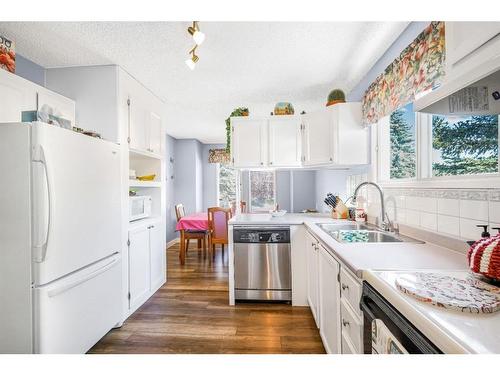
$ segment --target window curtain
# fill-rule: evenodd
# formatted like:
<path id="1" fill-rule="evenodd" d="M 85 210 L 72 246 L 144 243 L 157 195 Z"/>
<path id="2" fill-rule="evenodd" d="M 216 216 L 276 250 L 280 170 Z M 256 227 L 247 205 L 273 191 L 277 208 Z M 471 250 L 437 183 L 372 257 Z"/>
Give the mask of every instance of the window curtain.
<path id="1" fill-rule="evenodd" d="M 363 114 L 363 121 L 365 125 L 376 123 L 379 119 L 410 102 L 414 101 L 416 95 L 438 86 L 444 76 L 445 68 L 445 27 L 442 21 L 432 23 L 408 46 L 401 53 L 369 87 L 365 93 L 362 106 Z"/>
<path id="2" fill-rule="evenodd" d="M 229 164 L 230 162 L 230 153 L 228 153 L 226 149 L 210 149 L 209 152 L 208 162 L 211 163 L 218 163 Z"/>

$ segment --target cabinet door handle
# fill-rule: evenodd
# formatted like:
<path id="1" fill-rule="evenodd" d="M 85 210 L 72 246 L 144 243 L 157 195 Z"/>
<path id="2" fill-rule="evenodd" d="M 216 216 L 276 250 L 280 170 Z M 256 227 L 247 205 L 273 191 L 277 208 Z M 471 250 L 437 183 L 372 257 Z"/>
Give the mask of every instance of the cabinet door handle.
<path id="1" fill-rule="evenodd" d="M 343 283 L 342 282 L 341 287 L 343 291 L 348 290 L 349 290 L 349 286 Z"/>
<path id="2" fill-rule="evenodd" d="M 346 327 L 350 326 L 350 322 L 344 319 L 342 319 L 342 324 L 345 328 Z"/>
<path id="3" fill-rule="evenodd" d="M 260 165 L 263 165 L 263 162 L 260 162 Z"/>

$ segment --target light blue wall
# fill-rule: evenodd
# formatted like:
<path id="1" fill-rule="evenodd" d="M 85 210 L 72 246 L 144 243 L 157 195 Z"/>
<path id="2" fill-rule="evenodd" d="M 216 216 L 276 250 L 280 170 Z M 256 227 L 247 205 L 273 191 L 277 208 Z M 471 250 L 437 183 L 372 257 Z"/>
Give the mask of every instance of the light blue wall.
<path id="1" fill-rule="evenodd" d="M 217 194 L 218 172 L 217 164 L 213 163 L 208 163 L 209 149 L 225 148 L 225 144 L 202 144 L 202 154 L 203 176 L 203 211 L 205 211 L 210 207 L 214 207 L 218 206 Z"/>
<path id="2" fill-rule="evenodd" d="M 367 88 L 376 79 L 379 74 L 383 72 L 392 61 L 399 56 L 402 51 L 423 31 L 425 27 L 429 25 L 430 21 L 424 22 L 411 22 L 407 27 L 383 55 L 374 65 L 363 78 L 347 96 L 347 101 L 361 101 Z"/>
<path id="3" fill-rule="evenodd" d="M 199 202 L 198 184 L 202 184 L 202 180 L 198 180 L 199 174 L 197 169 L 199 161 L 199 141 L 193 139 L 174 140 L 174 153 L 175 157 L 174 166 L 174 198 L 176 204 L 181 203 L 183 204 L 187 213 L 192 213 L 197 212 L 202 202 Z"/>
<path id="4" fill-rule="evenodd" d="M 306 209 L 315 208 L 316 204 L 315 197 L 316 199 L 316 186 L 315 171 L 311 170 L 291 170 L 291 185 L 293 204 L 293 212 L 300 212 Z"/>
<path id="5" fill-rule="evenodd" d="M 176 238 L 175 227 L 176 223 L 175 206 L 175 197 L 174 193 L 175 189 L 175 167 L 174 169 L 175 161 L 175 139 L 167 134 L 166 139 L 166 147 L 167 151 L 166 156 L 166 222 L 166 242 L 170 241 Z"/>
<path id="6" fill-rule="evenodd" d="M 20 76 L 41 86 L 45 86 L 45 69 L 41 66 L 40 66 L 18 54 L 16 54 L 16 69 L 15 74 Z"/>
<path id="7" fill-rule="evenodd" d="M 286 210 L 291 213 L 291 192 L 292 194 L 291 187 L 291 173 L 287 170 L 283 171 L 279 169 L 276 173 L 276 203 L 279 205 L 280 209 Z"/>

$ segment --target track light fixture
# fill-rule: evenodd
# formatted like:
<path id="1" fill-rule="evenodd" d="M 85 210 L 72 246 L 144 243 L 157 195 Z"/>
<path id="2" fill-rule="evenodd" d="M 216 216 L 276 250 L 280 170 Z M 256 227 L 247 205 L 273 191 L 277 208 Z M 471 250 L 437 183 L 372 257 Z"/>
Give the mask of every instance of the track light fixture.
<path id="1" fill-rule="evenodd" d="M 188 32 L 193 38 L 196 44 L 197 45 L 201 45 L 205 39 L 205 35 L 204 33 L 200 31 L 199 26 L 197 21 L 193 21 L 193 25 L 188 28 Z"/>
<path id="2" fill-rule="evenodd" d="M 195 45 L 189 52 L 192 56 L 188 59 L 185 62 L 188 67 L 192 70 L 194 70 L 195 67 L 197 62 L 199 61 L 199 57 L 195 54 L 196 49 L 198 46 L 199 45 Z"/>

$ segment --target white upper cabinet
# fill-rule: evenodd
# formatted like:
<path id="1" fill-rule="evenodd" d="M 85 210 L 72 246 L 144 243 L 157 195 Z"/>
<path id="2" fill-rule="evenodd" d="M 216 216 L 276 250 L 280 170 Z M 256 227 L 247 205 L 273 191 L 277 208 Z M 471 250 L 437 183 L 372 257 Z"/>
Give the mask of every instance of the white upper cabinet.
<path id="1" fill-rule="evenodd" d="M 0 122 L 21 122 L 21 112 L 40 110 L 44 104 L 49 106 L 55 111 L 54 115 L 59 116 L 70 121 L 73 127 L 75 124 L 75 102 L 68 98 L 58 94 L 16 75 L 1 69 L 0 70 L 0 97 L 2 101 L 0 108 Z"/>
<path id="2" fill-rule="evenodd" d="M 332 136 L 332 120 L 331 113 L 326 110 L 314 112 L 303 115 L 304 131 L 304 144 L 303 148 L 304 152 L 304 165 L 321 165 L 333 163 Z"/>
<path id="3" fill-rule="evenodd" d="M 269 166 L 274 167 L 283 167 L 300 166 L 302 154 L 301 145 L 301 126 L 302 124 L 300 116 L 274 116 L 269 119 Z"/>
<path id="4" fill-rule="evenodd" d="M 0 96 L 1 100 L 0 111 L 0 122 L 21 122 L 21 112 L 25 111 L 36 110 L 37 101 L 36 96 L 36 85 L 16 75 L 6 71 L 7 70 L 0 69 Z"/>
<path id="5" fill-rule="evenodd" d="M 446 22 L 445 26 L 446 44 L 446 58 L 447 64 L 453 65 L 476 51 L 479 52 L 479 48 L 495 38 L 500 32 L 500 22 Z"/>
<path id="6" fill-rule="evenodd" d="M 335 165 L 343 166 L 368 164 L 369 160 L 368 155 L 368 144 L 369 140 L 368 129 L 362 125 L 361 114 L 361 103 L 342 103 L 331 106 L 322 111 L 314 112 L 304 115 L 304 148 L 304 165 L 310 166 Z"/>
<path id="7" fill-rule="evenodd" d="M 120 106 L 125 106 L 125 121 L 128 125 L 128 141 L 130 148 L 137 150 L 161 154 L 162 117 L 161 112 L 162 102 L 157 98 L 148 90 L 132 77 L 122 70 L 120 70 Z"/>
<path id="8" fill-rule="evenodd" d="M 231 141 L 231 156 L 234 167 L 262 167 L 267 166 L 268 160 L 267 136 L 268 130 L 268 123 L 267 119 L 263 119 L 248 117 L 231 117 L 232 134 Z"/>

